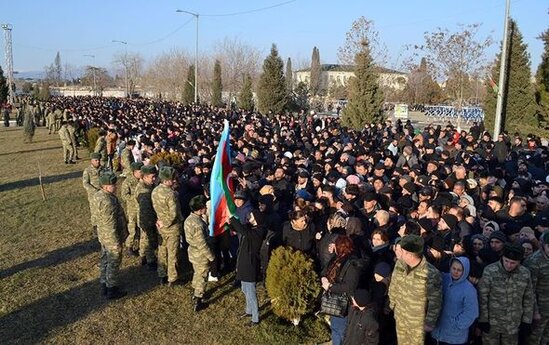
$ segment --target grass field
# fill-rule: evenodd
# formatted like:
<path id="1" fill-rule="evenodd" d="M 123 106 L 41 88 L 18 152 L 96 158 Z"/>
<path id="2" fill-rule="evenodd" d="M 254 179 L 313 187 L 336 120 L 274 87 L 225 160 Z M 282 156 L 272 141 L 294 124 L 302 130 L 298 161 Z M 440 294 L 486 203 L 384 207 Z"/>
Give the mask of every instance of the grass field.
<path id="1" fill-rule="evenodd" d="M 62 161 L 60 141 L 57 135 L 48 135 L 46 129 L 38 128 L 32 144 L 24 144 L 22 130 L 17 128 L 0 128 L 0 343 L 5 344 L 131 344 L 314 344 L 329 340 L 329 331 L 326 325 L 313 316 L 306 318 L 298 328 L 272 315 L 264 289 L 259 288 L 262 323 L 251 330 L 237 317 L 243 312 L 244 298 L 240 291 L 232 287 L 232 277 L 226 277 L 218 282 L 208 284 L 209 308 L 197 314 L 192 312 L 190 283 L 172 288 L 159 286 L 156 274 L 144 270 L 135 258 L 124 257 L 121 269 L 121 281 L 129 296 L 117 301 L 107 302 L 99 293 L 98 244 L 92 239 L 87 200 L 81 182 L 81 173 L 88 164 L 88 152 L 81 150 L 80 156 L 84 158 L 75 165 L 65 165 Z M 38 165 L 40 165 L 44 179 L 47 201 L 43 201 L 38 183 Z M 189 274 L 187 270 L 184 274 L 188 281 Z"/>

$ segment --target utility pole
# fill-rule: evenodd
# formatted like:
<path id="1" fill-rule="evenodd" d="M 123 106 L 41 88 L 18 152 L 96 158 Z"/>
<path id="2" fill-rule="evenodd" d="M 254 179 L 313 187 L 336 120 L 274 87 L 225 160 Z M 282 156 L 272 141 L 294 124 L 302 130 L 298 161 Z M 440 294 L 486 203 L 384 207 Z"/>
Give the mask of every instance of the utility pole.
<path id="1" fill-rule="evenodd" d="M 504 25 L 504 32 L 503 37 L 502 52 L 500 60 L 500 67 L 496 110 L 495 119 L 493 140 L 497 141 L 500 132 L 502 119 L 503 100 L 505 83 L 505 76 L 507 68 L 507 55 L 509 36 L 508 30 L 509 22 L 510 0 L 506 0 L 505 18 Z"/>
<path id="2" fill-rule="evenodd" d="M 12 24 L 1 24 L 3 30 L 4 28 L 5 38 L 5 56 L 7 72 L 7 80 L 9 92 L 8 95 L 8 103 L 13 106 L 15 98 L 13 87 L 14 83 L 13 72 L 13 64 L 12 41 Z"/>
<path id="3" fill-rule="evenodd" d="M 91 57 L 93 60 L 92 72 L 93 78 L 93 95 L 96 96 L 97 96 L 96 76 L 95 58 L 95 55 L 91 55 L 87 54 L 89 55 L 83 55 L 86 57 Z"/>
<path id="4" fill-rule="evenodd" d="M 195 70 L 194 101 L 195 104 L 198 104 L 198 41 L 199 19 L 199 14 L 183 10 L 176 10 L 176 12 L 181 13 L 186 13 L 191 15 L 195 17 L 196 19 L 196 29 L 195 48 Z"/>
<path id="5" fill-rule="evenodd" d="M 112 40 L 112 42 L 116 43 L 120 43 L 124 45 L 125 45 L 124 68 L 125 66 L 125 91 L 126 97 L 130 97 L 131 99 L 131 95 L 129 95 L 128 73 L 128 64 L 127 45 L 128 43 L 125 41 L 116 40 Z"/>

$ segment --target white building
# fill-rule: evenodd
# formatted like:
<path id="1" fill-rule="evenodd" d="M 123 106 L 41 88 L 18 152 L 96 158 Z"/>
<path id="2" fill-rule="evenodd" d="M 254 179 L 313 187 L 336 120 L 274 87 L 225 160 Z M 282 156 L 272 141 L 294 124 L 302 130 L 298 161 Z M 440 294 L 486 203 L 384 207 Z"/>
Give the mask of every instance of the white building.
<path id="1" fill-rule="evenodd" d="M 346 86 L 350 78 L 354 76 L 354 66 L 350 65 L 326 64 L 321 64 L 320 87 L 323 90 L 329 90 L 331 86 L 340 85 Z M 403 90 L 408 80 L 407 74 L 402 72 L 397 71 L 381 67 L 376 67 L 379 74 L 380 87 L 389 87 L 399 91 Z M 301 82 L 310 85 L 310 68 L 295 71 L 294 87 Z"/>

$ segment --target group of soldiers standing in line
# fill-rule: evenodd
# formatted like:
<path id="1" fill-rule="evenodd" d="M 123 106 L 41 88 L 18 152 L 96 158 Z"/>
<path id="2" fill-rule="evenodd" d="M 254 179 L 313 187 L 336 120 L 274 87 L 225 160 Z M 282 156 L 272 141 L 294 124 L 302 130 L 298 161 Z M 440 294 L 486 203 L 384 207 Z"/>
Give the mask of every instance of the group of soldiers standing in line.
<path id="1" fill-rule="evenodd" d="M 195 312 L 202 309 L 207 305 L 202 301 L 210 265 L 214 257 L 206 242 L 207 234 L 207 225 L 204 219 L 206 214 L 206 199 L 202 196 L 193 197 L 190 202 L 191 214 L 184 221 L 177 193 L 178 182 L 175 169 L 167 166 L 161 168 L 158 172 L 155 166 L 127 160 L 127 152 L 131 150 L 131 141 L 122 154 L 126 175 L 121 185 L 120 197 L 126 206 L 125 213 L 116 193 L 117 176 L 110 170 L 101 166 L 103 155 L 99 152 L 91 153 L 91 164 L 83 171 L 83 186 L 87 192 L 93 229 L 101 245 L 100 266 L 101 293 L 109 299 L 115 299 L 125 296 L 126 292 L 120 289 L 117 278 L 124 247 L 129 256 L 141 257 L 141 265 L 152 271 L 156 271 L 162 285 L 174 286 L 178 280 L 177 263 L 180 245 L 181 226 L 183 226 L 188 247 L 188 255 L 194 271 L 192 285 L 194 289 L 193 301 Z"/>

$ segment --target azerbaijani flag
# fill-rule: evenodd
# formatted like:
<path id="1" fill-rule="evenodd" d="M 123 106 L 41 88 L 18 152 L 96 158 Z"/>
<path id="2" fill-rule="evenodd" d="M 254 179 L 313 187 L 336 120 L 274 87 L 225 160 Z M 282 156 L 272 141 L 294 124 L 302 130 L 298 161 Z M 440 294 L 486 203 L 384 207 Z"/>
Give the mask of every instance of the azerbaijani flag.
<path id="1" fill-rule="evenodd" d="M 209 231 L 210 236 L 216 236 L 223 233 L 225 223 L 228 223 L 230 216 L 235 214 L 236 208 L 234 201 L 234 190 L 230 174 L 232 170 L 230 150 L 229 131 L 229 122 L 225 119 L 223 129 L 212 169 L 210 184 L 210 191 L 211 203 Z"/>

